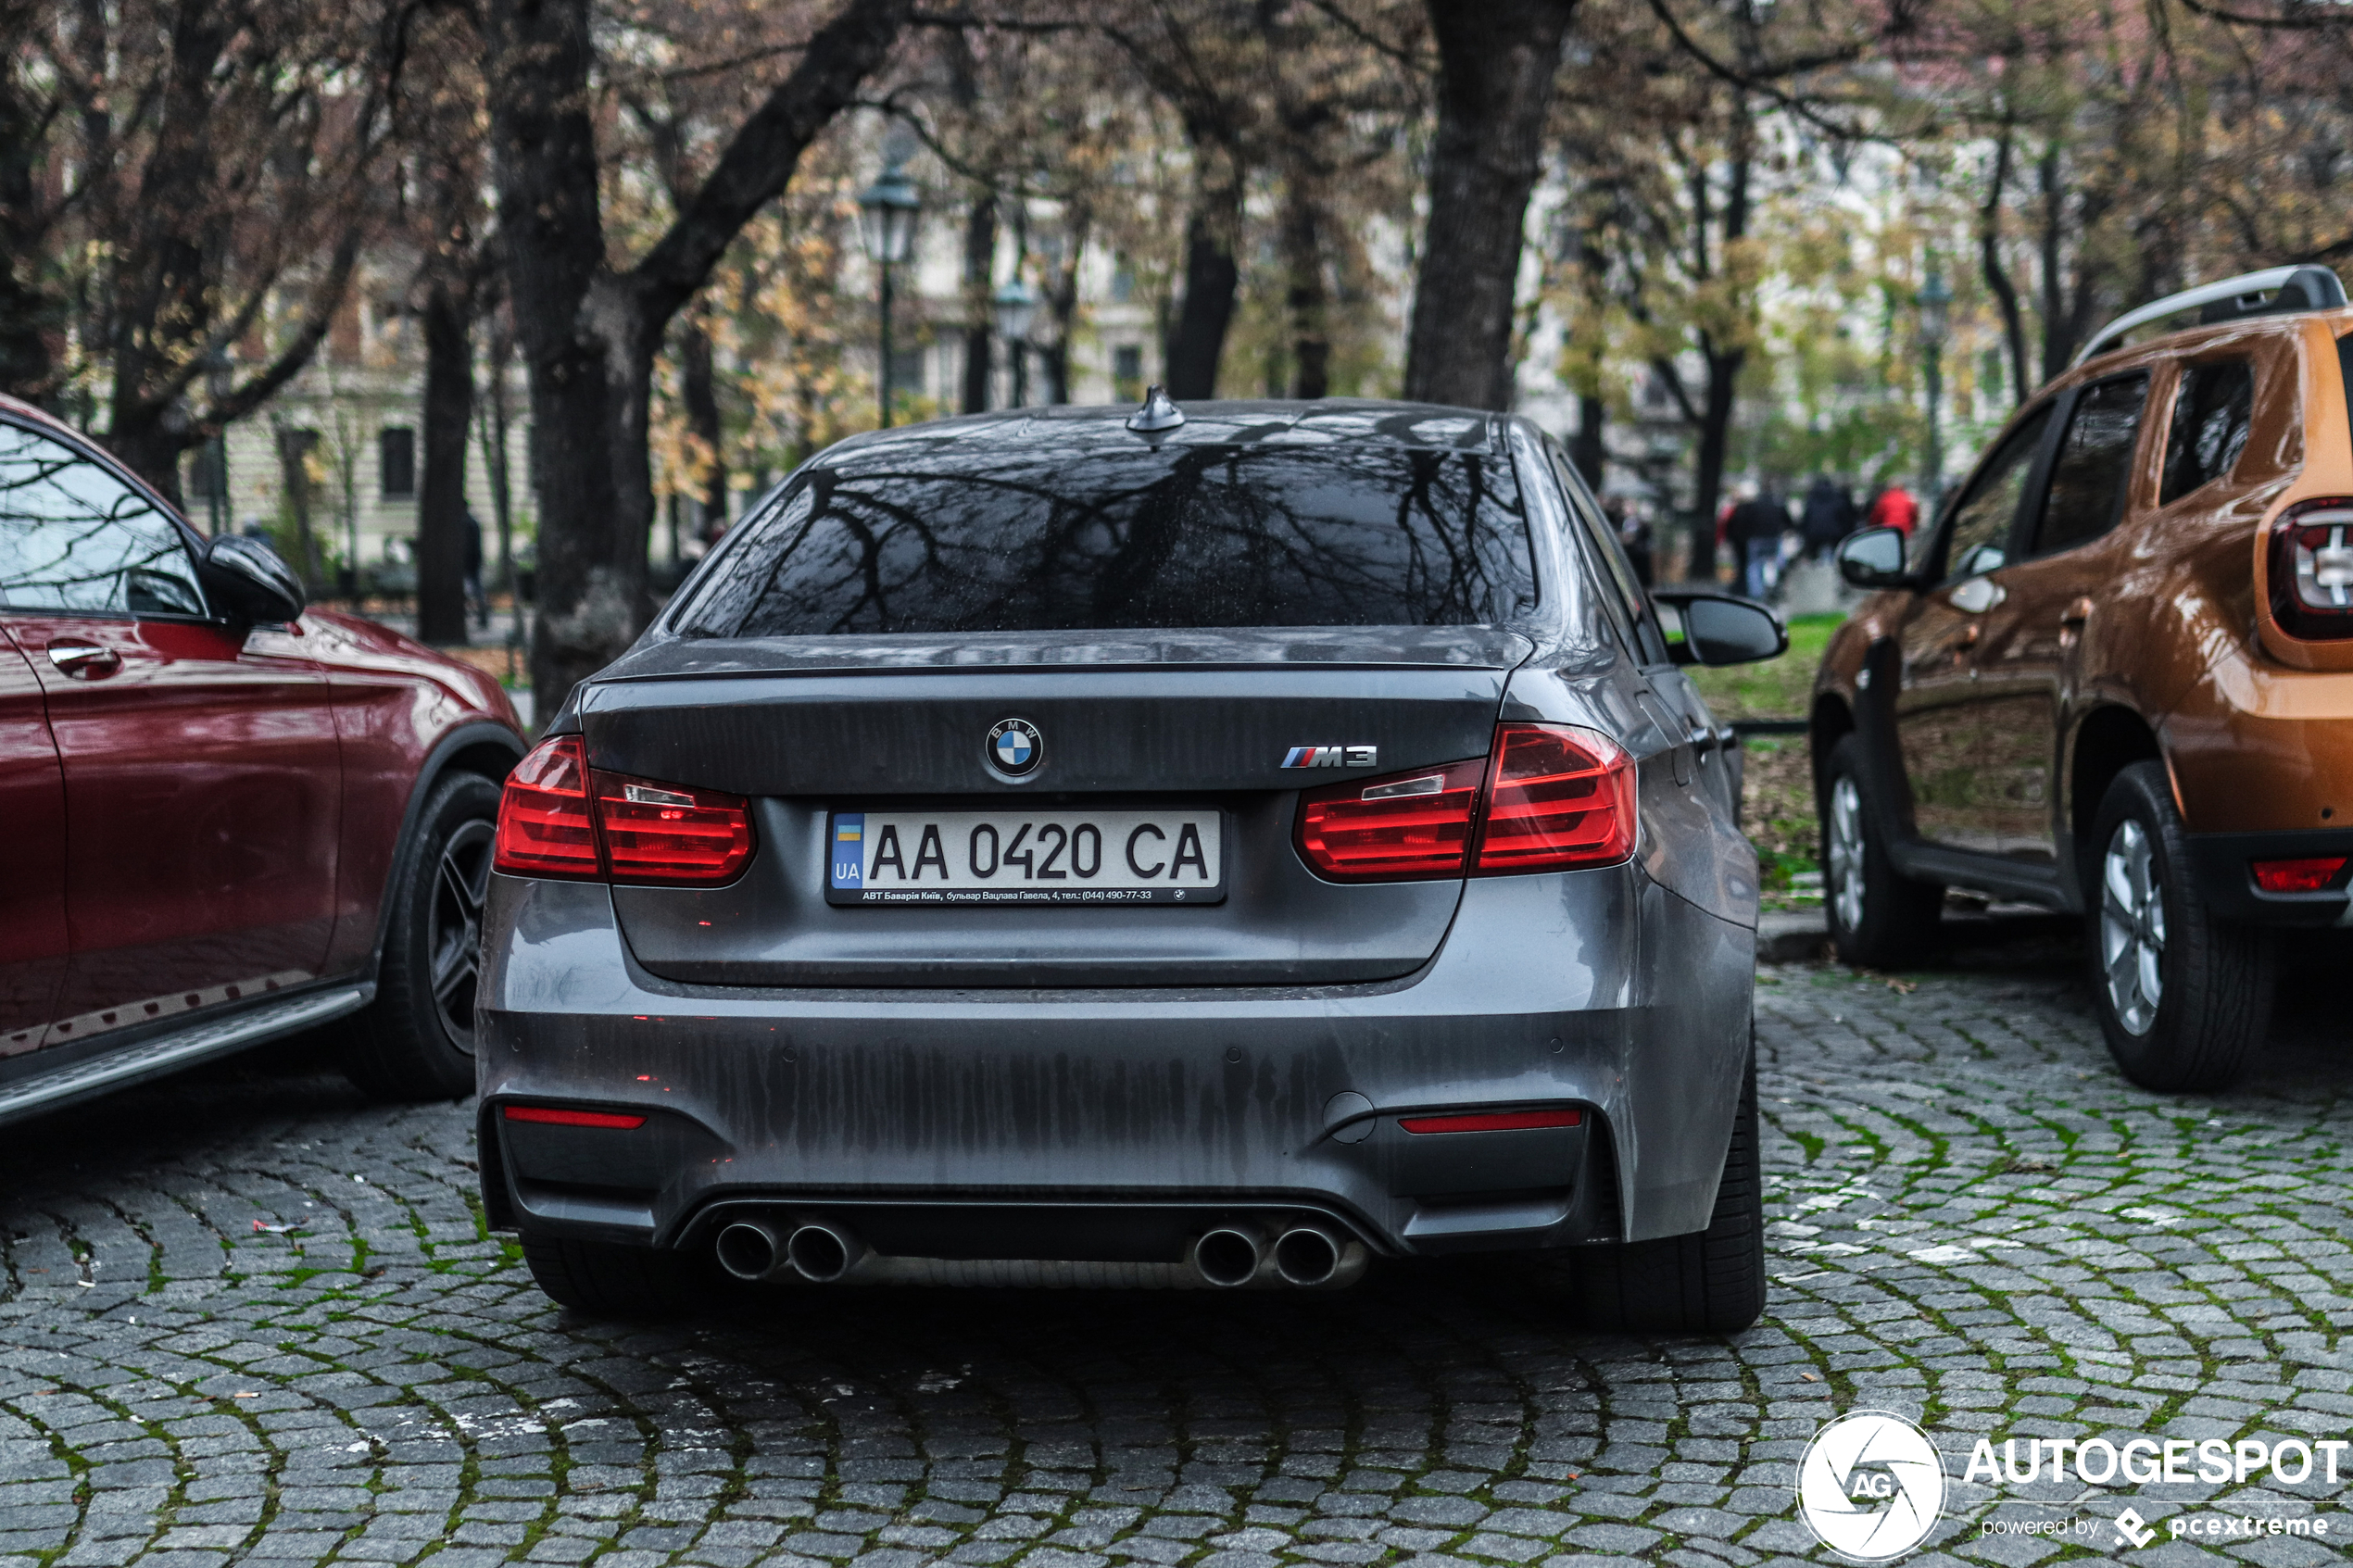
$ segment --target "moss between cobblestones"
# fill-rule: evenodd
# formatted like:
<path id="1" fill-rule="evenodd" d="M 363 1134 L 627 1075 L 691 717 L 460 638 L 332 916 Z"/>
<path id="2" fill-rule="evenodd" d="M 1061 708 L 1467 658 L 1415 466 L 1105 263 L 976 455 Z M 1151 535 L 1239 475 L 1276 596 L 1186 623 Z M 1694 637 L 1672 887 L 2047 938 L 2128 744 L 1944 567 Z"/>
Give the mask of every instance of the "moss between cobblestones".
<path id="1" fill-rule="evenodd" d="M 231 1559 L 313 1518 L 334 1521 L 318 1558 L 405 1518 L 398 1478 L 439 1463 L 455 1481 L 411 1552 L 471 1567 L 542 1549 L 617 1568 L 777 1560 L 812 1531 L 866 1550 L 1010 1568 L 1259 1568 L 1403 1561 L 1427 1553 L 1554 1568 L 1595 1551 L 1734 1567 L 1822 1555 L 1792 1520 L 1787 1486 L 1803 1441 L 1833 1411 L 1883 1404 L 1919 1417 L 1957 1460 L 1978 1435 L 2044 1436 L 2099 1425 L 2219 1437 L 2341 1422 L 2352 1408 L 2353 1255 L 2347 1248 L 2353 1070 L 2331 1042 L 2284 1046 L 2245 1093 L 2193 1104 L 2146 1097 L 2115 1079 L 2082 1006 L 2071 952 L 1993 964 L 1964 952 L 1906 994 L 1843 969 L 1780 971 L 1758 993 L 1774 1292 L 1767 1323 L 1730 1342 L 1602 1339 L 1564 1330 L 1554 1308 L 1494 1267 L 1390 1270 L 1334 1298 L 808 1292 L 720 1307 L 689 1326 L 654 1331 L 572 1321 L 535 1295 L 511 1242 L 488 1234 L 472 1174 L 466 1107 L 367 1110 L 330 1080 L 182 1084 L 121 1097 L 115 1133 L 36 1125 L 0 1169 L 0 1563 L 52 1568 L 94 1535 L 113 1459 L 100 1419 L 168 1456 L 170 1481 L 132 1518 L 146 1546 L 243 1474 L 263 1500 Z M 232 1411 L 245 1446 L 217 1452 L 173 1409 Z M 2100 1493 L 2160 1520 L 2211 1488 Z M 1959 1485 L 1948 1545 L 2007 1502 Z M 2247 1508 L 2309 1508 L 2311 1488 L 2222 1487 Z M 60 1425 L 41 1421 L 44 1386 L 86 1400 Z M 59 1522 L 13 1527 L 16 1497 L 43 1497 Z M 291 1510 L 341 1489 L 359 1502 L 340 1515 Z M 250 1226 L 301 1222 L 295 1240 Z M 2070 1542 L 2044 1560 L 2100 1554 Z"/>

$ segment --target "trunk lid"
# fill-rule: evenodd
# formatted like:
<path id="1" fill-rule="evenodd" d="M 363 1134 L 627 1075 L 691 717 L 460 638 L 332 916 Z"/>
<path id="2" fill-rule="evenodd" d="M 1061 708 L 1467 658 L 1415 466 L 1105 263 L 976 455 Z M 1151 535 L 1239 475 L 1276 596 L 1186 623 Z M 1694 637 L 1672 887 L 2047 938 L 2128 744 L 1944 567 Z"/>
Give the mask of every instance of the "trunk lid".
<path id="1" fill-rule="evenodd" d="M 759 848 L 746 874 L 725 888 L 615 887 L 616 908 L 635 958 L 652 973 L 683 983 L 768 986 L 1291 985 L 1373 981 L 1408 973 L 1434 953 L 1456 908 L 1460 880 L 1341 885 L 1314 876 L 1291 844 L 1298 789 L 1484 755 L 1507 678 L 1532 647 L 1523 635 L 1488 626 L 1253 632 L 1051 633 L 659 642 L 636 652 L 583 692 L 579 713 L 596 768 L 751 797 Z M 835 813 L 999 809 L 1082 814 L 1158 808 L 1214 809 L 1224 821 L 1225 899 L 1212 905 L 846 907 L 827 903 L 828 827 Z M 1028 721 L 1042 738 L 1042 759 L 1030 777 L 1011 780 L 988 763 L 988 734 L 1008 717 Z M 1285 770 L 1286 756 L 1303 746 L 1376 746 L 1372 765 Z"/>

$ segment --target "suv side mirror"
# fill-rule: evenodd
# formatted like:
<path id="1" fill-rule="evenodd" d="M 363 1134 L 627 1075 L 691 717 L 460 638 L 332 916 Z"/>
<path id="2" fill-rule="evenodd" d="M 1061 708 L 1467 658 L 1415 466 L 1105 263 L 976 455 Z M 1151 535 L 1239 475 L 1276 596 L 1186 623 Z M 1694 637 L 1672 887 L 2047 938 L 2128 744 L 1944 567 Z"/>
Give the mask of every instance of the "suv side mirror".
<path id="1" fill-rule="evenodd" d="M 1670 645 L 1670 658 L 1677 664 L 1730 665 L 1772 659 L 1786 651 L 1788 641 L 1785 626 L 1777 612 L 1753 600 L 1706 590 L 1663 588 L 1653 591 L 1655 604 L 1672 609 L 1680 624 L 1682 641 Z"/>
<path id="2" fill-rule="evenodd" d="M 1851 585 L 1866 589 L 1907 588 L 1917 584 L 1906 567 L 1906 536 L 1901 530 L 1891 527 L 1872 527 L 1850 534 L 1837 546 L 1836 558 L 1842 577 Z"/>
<path id="3" fill-rule="evenodd" d="M 273 549 L 261 541 L 245 536 L 225 535 L 209 540 L 198 568 L 198 576 L 208 596 L 232 620 L 251 623 L 285 623 L 298 618 L 308 600 L 301 583 Z"/>

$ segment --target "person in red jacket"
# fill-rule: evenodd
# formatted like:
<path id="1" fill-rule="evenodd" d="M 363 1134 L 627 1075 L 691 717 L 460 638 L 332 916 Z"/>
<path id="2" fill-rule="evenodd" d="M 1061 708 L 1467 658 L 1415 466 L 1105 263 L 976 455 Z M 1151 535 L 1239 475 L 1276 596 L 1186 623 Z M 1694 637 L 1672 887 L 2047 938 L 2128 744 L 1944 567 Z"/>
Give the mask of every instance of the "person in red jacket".
<path id="1" fill-rule="evenodd" d="M 1899 483 L 1891 482 L 1880 494 L 1871 506 L 1868 520 L 1870 526 L 1898 528 L 1908 538 L 1914 531 L 1920 512 L 1917 501 Z"/>

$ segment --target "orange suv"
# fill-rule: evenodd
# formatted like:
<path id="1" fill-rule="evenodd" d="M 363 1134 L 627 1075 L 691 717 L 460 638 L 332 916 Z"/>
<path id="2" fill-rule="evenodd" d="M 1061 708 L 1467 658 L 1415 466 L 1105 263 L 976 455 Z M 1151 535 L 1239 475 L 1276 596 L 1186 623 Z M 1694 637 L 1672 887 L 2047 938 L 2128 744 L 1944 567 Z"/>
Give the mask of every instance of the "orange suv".
<path id="1" fill-rule="evenodd" d="M 1884 969 L 1914 960 L 1933 941 L 1945 887 L 1967 889 L 2087 916 L 2096 1010 L 2125 1075 L 2158 1090 L 2215 1089 L 2233 1079 L 2264 1033 L 2271 1004 L 2273 927 L 2353 924 L 2347 888 L 2353 847 L 2353 317 L 2335 274 L 2309 265 L 2251 274 L 2169 297 L 2120 318 L 2018 413 L 1930 528 L 1909 544 L 1894 529 L 1864 530 L 1840 546 L 1843 575 L 1874 593 L 1831 641 L 1814 687 L 1810 729 L 1831 929 L 1843 960 Z M 2134 332 L 2192 310 L 2198 323 L 2120 348 Z"/>

